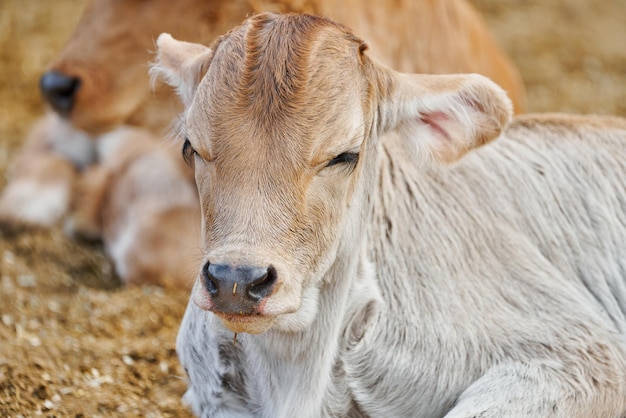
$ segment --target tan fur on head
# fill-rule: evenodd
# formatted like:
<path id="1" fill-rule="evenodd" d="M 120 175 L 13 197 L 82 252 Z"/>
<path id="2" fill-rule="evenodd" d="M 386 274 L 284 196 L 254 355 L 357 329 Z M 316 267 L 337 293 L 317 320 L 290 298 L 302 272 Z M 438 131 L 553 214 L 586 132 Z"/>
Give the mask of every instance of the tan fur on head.
<path id="1" fill-rule="evenodd" d="M 381 67 L 374 82 L 380 90 L 381 116 L 379 129 L 381 133 L 394 129 L 405 130 L 408 136 L 424 138 L 416 145 L 424 150 L 421 154 L 432 157 L 441 162 L 454 162 L 470 150 L 486 143 L 498 136 L 511 117 L 512 105 L 506 93 L 493 82 L 479 75 L 455 75 L 441 76 L 402 74 Z M 153 74 L 164 78 L 169 84 L 178 89 L 182 100 L 189 106 L 200 80 L 205 75 L 213 52 L 208 48 L 175 40 L 168 34 L 163 34 L 159 37 L 157 58 L 153 68 Z M 273 56 L 271 51 L 264 51 L 268 61 L 273 61 L 280 73 L 292 75 L 276 81 L 289 94 L 290 106 L 300 101 L 296 87 L 302 83 L 294 75 L 301 74 L 306 70 L 298 67 L 311 58 L 300 56 L 286 58 L 279 55 Z M 249 69 L 255 68 L 262 63 L 263 57 L 256 57 L 252 51 L 246 50 L 247 59 L 260 60 L 247 64 L 249 68 L 242 71 L 237 77 L 251 82 L 264 75 L 251 73 Z M 261 14 L 250 20 L 247 36 L 252 40 L 256 35 L 255 22 L 272 21 Z M 257 111 L 269 112 L 273 106 L 278 106 L 283 98 L 277 97 L 266 101 L 271 106 L 266 108 L 262 98 Z M 257 86 L 265 89 L 266 94 L 273 94 L 272 81 L 267 79 Z M 359 58 L 365 49 L 363 42 L 354 37 L 355 45 Z M 290 108 L 281 107 L 279 112 L 267 120 L 274 123 L 279 114 L 289 114 Z M 229 84 L 238 85 L 239 81 L 231 79 Z M 337 25 L 342 32 L 347 29 Z M 237 50 L 236 55 L 244 52 Z M 283 36 L 292 36 L 289 32 Z M 329 74 L 330 80 L 335 74 Z M 246 97 L 250 94 L 243 92 Z"/>

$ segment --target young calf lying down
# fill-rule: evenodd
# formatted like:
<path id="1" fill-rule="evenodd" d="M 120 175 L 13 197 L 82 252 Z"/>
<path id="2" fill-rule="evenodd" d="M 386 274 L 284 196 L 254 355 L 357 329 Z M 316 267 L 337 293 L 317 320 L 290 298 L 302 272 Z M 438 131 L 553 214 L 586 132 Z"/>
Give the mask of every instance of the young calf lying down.
<path id="1" fill-rule="evenodd" d="M 183 163 L 178 150 L 159 141 L 151 134 L 139 129 L 122 127 L 97 139 L 99 164 L 91 167 L 83 173 L 77 183 L 74 200 L 73 216 L 68 225 L 71 233 L 94 239 L 102 239 L 106 251 L 112 260 L 117 273 L 124 283 L 149 283 L 170 286 L 189 286 L 202 258 L 199 251 L 200 235 L 200 210 L 196 190 L 188 168 Z"/>
<path id="2" fill-rule="evenodd" d="M 369 59 L 364 43 L 339 24 L 307 15 L 257 14 L 207 48 L 178 41 L 165 34 L 159 37 L 156 71 L 180 92 L 185 103 L 183 151 L 194 168 L 202 209 L 204 259 L 178 337 L 179 356 L 190 377 L 186 400 L 201 417 L 552 417 L 625 417 L 626 405 L 626 120 L 611 118 L 550 115 L 521 117 L 505 129 L 512 106 L 500 87 L 478 75 L 433 76 L 398 73 Z"/>

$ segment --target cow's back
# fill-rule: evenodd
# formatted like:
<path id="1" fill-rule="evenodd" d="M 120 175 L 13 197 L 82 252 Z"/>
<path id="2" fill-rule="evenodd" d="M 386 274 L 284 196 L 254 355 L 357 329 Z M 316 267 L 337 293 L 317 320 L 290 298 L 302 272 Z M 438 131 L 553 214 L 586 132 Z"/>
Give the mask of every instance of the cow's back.
<path id="1" fill-rule="evenodd" d="M 535 243 L 540 253 L 568 278 L 582 283 L 606 311 L 622 334 L 626 335 L 626 123 L 623 119 L 603 117 L 579 117 L 544 115 L 537 117 L 530 116 L 519 118 L 508 130 L 505 136 L 511 140 L 502 141 L 501 146 L 479 152 L 475 159 L 485 158 L 485 167 L 495 167 L 495 172 L 485 173 L 495 183 L 493 188 L 482 190 L 495 215 L 509 219 Z M 519 164 L 498 164 L 497 160 L 519 160 Z M 511 201 L 508 210 L 499 210 L 504 199 Z"/>

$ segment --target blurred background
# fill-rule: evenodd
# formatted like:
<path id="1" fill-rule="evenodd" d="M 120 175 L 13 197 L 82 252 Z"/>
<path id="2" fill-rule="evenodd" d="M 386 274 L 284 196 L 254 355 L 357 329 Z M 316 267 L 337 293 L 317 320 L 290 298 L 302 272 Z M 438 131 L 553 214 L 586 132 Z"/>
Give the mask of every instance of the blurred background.
<path id="1" fill-rule="evenodd" d="M 148 287 L 120 289 L 98 245 L 79 244 L 66 239 L 61 231 L 32 231 L 25 233 L 0 232 L 0 416 L 187 416 L 188 412 L 179 404 L 185 385 L 175 355 L 175 333 L 187 301 L 188 289 L 174 291 Z M 566 112 L 626 115 L 626 0 L 470 0 L 483 15 L 498 41 L 519 67 L 528 92 L 528 105 L 531 112 Z M 0 0 L 0 188 L 6 183 L 5 174 L 30 125 L 44 110 L 37 88 L 38 77 L 71 33 L 85 5 L 84 0 Z"/>

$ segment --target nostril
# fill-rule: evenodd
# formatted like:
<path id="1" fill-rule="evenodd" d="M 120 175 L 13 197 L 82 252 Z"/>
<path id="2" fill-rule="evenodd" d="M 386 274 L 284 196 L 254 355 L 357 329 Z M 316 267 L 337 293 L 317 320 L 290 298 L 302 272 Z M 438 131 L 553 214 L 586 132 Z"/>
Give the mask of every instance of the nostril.
<path id="1" fill-rule="evenodd" d="M 275 267 L 239 266 L 234 266 L 226 264 L 214 264 L 207 261 L 202 268 L 201 275 L 204 288 L 208 291 L 215 305 L 224 311 L 236 309 L 237 312 L 246 312 L 253 308 L 255 304 L 270 294 L 277 279 L 277 273 Z"/>
<path id="2" fill-rule="evenodd" d="M 251 283 L 247 290 L 248 297 L 254 300 L 260 300 L 269 295 L 276 281 L 277 277 L 276 271 L 274 267 L 270 266 L 265 273 L 259 277 Z"/>
<path id="3" fill-rule="evenodd" d="M 211 269 L 211 265 L 208 261 L 202 269 L 204 286 L 209 292 L 213 296 L 217 295 L 218 291 L 218 279 L 212 274 Z"/>
<path id="4" fill-rule="evenodd" d="M 76 93 L 80 86 L 81 82 L 79 78 L 71 76 L 55 71 L 48 71 L 41 77 L 39 85 L 41 92 L 45 100 L 49 102 L 56 111 L 64 116 L 68 115 L 72 108 L 75 100 Z"/>

